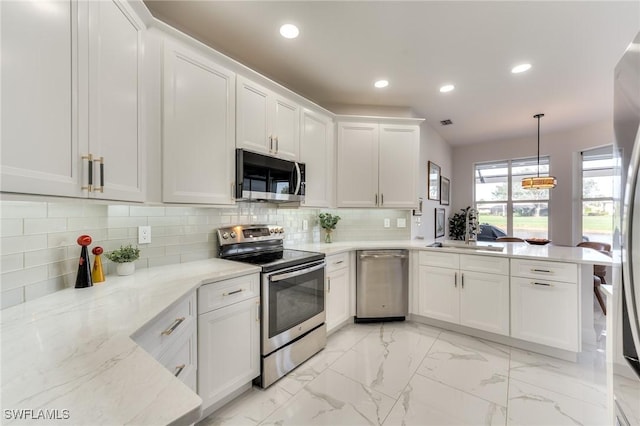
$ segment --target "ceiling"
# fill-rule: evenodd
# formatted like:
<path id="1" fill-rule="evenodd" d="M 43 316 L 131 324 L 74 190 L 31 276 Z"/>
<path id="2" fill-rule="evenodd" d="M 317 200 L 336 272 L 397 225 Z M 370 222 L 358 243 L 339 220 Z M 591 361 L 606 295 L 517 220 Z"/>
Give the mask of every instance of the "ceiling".
<path id="1" fill-rule="evenodd" d="M 146 0 L 146 4 L 153 15 L 329 110 L 345 105 L 393 106 L 410 108 L 415 116 L 425 118 L 451 146 L 531 136 L 537 132 L 537 123 L 533 115 L 540 112 L 546 114 L 541 123 L 542 134 L 573 128 L 590 122 L 612 118 L 613 71 L 617 62 L 640 28 L 640 1 L 567 1 L 494 2 L 490 1 L 406 1 L 236 1 Z M 300 29 L 300 37 L 290 40 L 279 36 L 279 27 L 285 23 L 295 23 Z M 531 62 L 532 69 L 522 74 L 511 74 L 511 67 L 523 62 Z M 381 77 L 390 81 L 388 88 L 375 89 L 372 84 Z M 455 91 L 443 94 L 438 90 L 445 83 L 455 84 Z M 451 118 L 453 125 L 441 126 L 439 121 Z"/>

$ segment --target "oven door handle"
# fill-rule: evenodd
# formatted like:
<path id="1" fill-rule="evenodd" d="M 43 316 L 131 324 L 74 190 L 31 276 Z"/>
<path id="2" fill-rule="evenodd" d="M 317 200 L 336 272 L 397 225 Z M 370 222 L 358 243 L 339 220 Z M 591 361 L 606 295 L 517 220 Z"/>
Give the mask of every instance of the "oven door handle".
<path id="1" fill-rule="evenodd" d="M 319 270 L 325 268 L 325 262 L 321 263 L 321 264 L 311 267 L 283 274 L 275 274 L 270 276 L 270 281 L 275 282 L 302 275 Z"/>

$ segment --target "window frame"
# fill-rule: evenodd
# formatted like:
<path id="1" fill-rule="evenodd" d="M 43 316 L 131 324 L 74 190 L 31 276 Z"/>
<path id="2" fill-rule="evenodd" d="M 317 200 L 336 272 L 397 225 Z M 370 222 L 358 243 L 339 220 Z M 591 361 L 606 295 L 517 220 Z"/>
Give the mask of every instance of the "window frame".
<path id="1" fill-rule="evenodd" d="M 612 206 L 615 206 L 615 192 L 613 188 L 615 176 L 615 167 L 616 169 L 614 150 L 615 148 L 612 143 L 600 146 L 582 150 L 579 153 L 579 171 L 578 175 L 579 179 L 579 201 L 580 201 L 578 214 L 580 226 L 579 227 L 579 240 L 582 242 L 585 235 L 584 222 L 584 206 L 585 202 L 610 202 Z M 611 148 L 611 171 L 612 187 L 611 196 L 601 197 L 584 197 L 584 174 L 585 170 L 584 166 L 585 158 L 585 153 L 592 153 Z M 615 226 L 614 214 L 612 211 L 611 226 L 611 239 L 613 242 Z M 588 169 L 591 170 L 598 170 L 596 169 Z"/>
<path id="2" fill-rule="evenodd" d="M 473 192 L 473 206 L 477 211 L 479 205 L 488 204 L 506 204 L 507 229 L 504 231 L 510 236 L 514 235 L 513 225 L 514 209 L 514 204 L 529 203 L 533 204 L 543 202 L 547 203 L 547 238 L 549 238 L 552 219 L 550 214 L 550 209 L 552 198 L 552 191 L 548 189 L 548 197 L 545 199 L 523 199 L 513 200 L 513 162 L 535 161 L 538 165 L 538 156 L 535 157 L 522 157 L 507 159 L 477 162 L 473 164 Z M 507 163 L 507 199 L 503 201 L 477 201 L 476 184 L 478 165 L 499 164 L 502 163 Z M 545 164 L 549 167 L 547 173 L 540 176 L 551 176 L 551 162 L 550 155 L 540 155 L 540 164 Z"/>

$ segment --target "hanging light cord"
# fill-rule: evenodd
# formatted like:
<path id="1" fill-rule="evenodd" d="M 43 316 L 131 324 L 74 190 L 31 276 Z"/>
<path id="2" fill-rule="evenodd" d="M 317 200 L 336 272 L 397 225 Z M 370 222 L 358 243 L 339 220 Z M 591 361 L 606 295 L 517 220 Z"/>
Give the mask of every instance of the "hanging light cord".
<path id="1" fill-rule="evenodd" d="M 544 114 L 537 114 L 533 116 L 538 119 L 538 123 L 537 144 L 537 176 L 539 179 L 540 175 L 540 118 L 544 116 Z"/>

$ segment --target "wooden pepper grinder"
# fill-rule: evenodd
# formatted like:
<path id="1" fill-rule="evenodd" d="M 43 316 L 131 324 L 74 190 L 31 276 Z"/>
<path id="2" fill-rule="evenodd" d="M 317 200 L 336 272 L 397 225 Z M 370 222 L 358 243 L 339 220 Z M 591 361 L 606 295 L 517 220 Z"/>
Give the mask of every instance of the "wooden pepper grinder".
<path id="1" fill-rule="evenodd" d="M 90 260 L 88 255 L 88 251 L 87 246 L 93 241 L 89 235 L 82 235 L 77 239 L 77 243 L 82 246 L 81 253 L 79 260 L 78 271 L 76 281 L 75 288 L 84 288 L 92 286 L 92 282 Z"/>
<path id="2" fill-rule="evenodd" d="M 103 252 L 103 248 L 97 245 L 91 252 L 95 255 L 93 268 L 92 273 L 92 279 L 94 284 L 100 283 L 105 281 L 105 278 L 101 259 L 101 255 Z"/>

